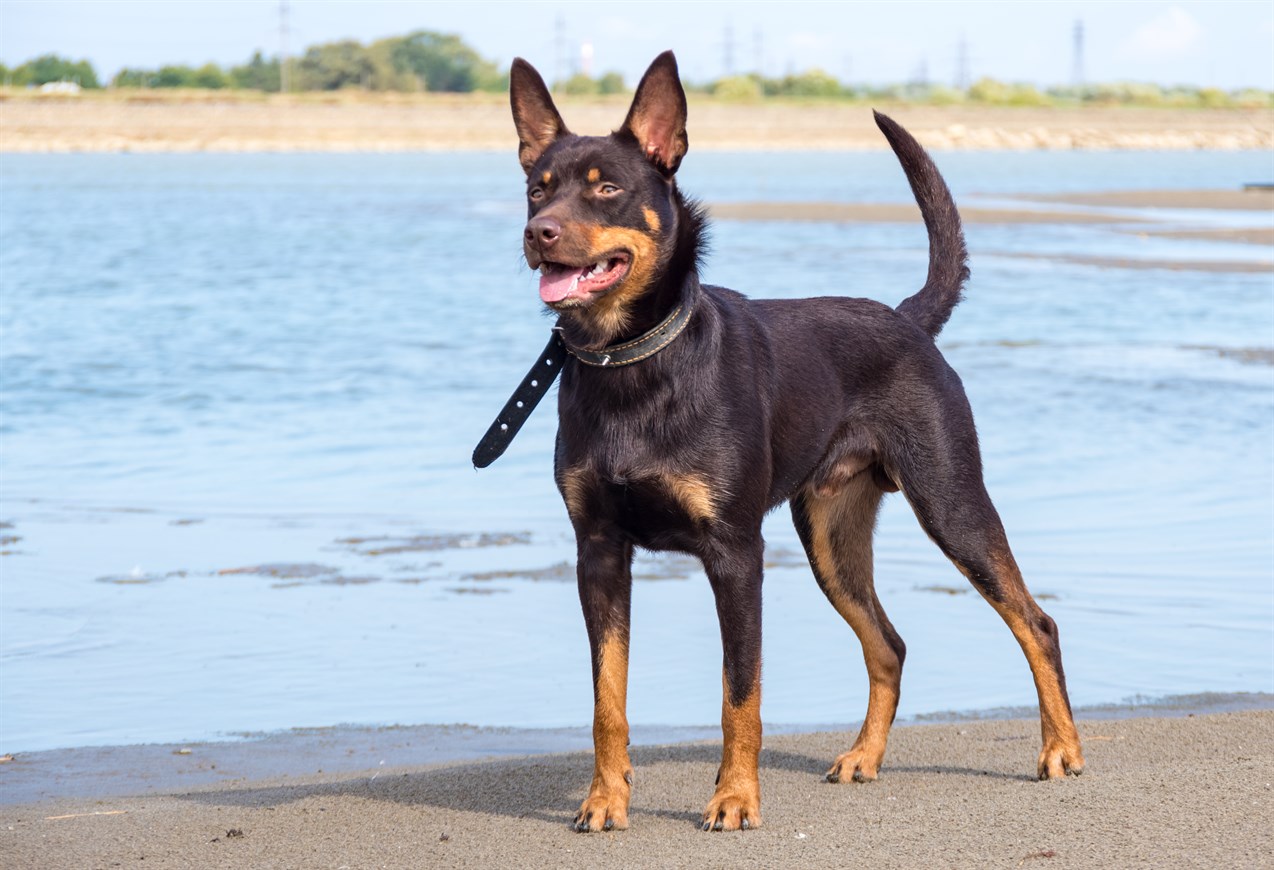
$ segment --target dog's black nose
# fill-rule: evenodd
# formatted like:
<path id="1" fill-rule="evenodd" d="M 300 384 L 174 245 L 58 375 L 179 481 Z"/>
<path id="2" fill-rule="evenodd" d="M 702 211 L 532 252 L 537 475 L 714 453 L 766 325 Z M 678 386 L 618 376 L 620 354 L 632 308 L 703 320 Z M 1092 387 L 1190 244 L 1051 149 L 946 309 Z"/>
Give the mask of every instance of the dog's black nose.
<path id="1" fill-rule="evenodd" d="M 548 248 L 555 244 L 561 235 L 562 229 L 561 223 L 554 218 L 546 216 L 538 216 L 529 220 L 524 233 L 524 237 L 527 243 L 534 245 L 543 250 Z"/>

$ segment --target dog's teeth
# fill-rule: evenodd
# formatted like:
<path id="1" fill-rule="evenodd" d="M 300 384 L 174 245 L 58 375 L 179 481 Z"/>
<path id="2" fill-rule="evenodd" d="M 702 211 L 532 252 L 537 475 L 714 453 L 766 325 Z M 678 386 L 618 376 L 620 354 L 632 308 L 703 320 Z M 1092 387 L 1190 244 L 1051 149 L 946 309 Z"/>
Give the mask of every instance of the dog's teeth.
<path id="1" fill-rule="evenodd" d="M 606 267 L 606 261 L 599 261 L 593 266 L 592 274 L 598 274 L 605 271 Z"/>

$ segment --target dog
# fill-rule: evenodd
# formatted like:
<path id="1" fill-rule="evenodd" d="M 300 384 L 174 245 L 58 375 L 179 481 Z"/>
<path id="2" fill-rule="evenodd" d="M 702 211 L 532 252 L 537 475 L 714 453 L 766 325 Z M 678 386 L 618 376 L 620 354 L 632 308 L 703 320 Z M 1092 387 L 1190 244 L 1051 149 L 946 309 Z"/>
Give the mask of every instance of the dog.
<path id="1" fill-rule="evenodd" d="M 540 75 L 521 58 L 510 69 L 510 98 L 527 185 L 528 216 L 522 246 L 529 267 L 540 270 L 540 297 L 555 314 L 562 355 L 554 474 L 577 539 L 577 582 L 592 655 L 595 763 L 591 786 L 572 824 L 580 833 L 627 828 L 633 780 L 626 709 L 633 549 L 685 551 L 701 560 L 715 597 L 723 645 L 723 749 L 716 787 L 701 819 L 705 832 L 754 828 L 761 824 L 759 779 L 763 516 L 786 501 L 818 584 L 861 641 L 870 687 L 865 720 L 852 746 L 833 762 L 825 777 L 830 783 L 876 780 L 896 710 L 905 649 L 873 589 L 872 534 L 883 494 L 901 491 L 924 530 L 1006 622 L 1026 655 L 1038 691 L 1043 742 L 1036 769 L 1041 780 L 1081 773 L 1084 761 L 1067 694 L 1056 626 L 1029 594 L 984 483 L 973 417 L 960 381 L 933 342 L 962 296 L 969 269 L 960 218 L 943 178 L 925 151 L 901 126 L 877 112 L 875 118 L 909 180 L 927 228 L 930 252 L 927 282 L 896 308 L 858 297 L 758 301 L 699 281 L 706 214 L 677 188 L 675 174 L 688 149 L 686 100 L 673 54 L 665 51 L 644 73 L 622 126 L 608 137 L 570 133 Z"/>

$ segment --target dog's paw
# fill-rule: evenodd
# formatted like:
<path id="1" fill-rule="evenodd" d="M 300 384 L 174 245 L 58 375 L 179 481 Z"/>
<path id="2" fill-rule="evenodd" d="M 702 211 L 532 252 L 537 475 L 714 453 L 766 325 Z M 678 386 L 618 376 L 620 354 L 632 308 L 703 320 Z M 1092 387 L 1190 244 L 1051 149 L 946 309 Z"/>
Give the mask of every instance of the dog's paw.
<path id="1" fill-rule="evenodd" d="M 738 786 L 719 788 L 707 806 L 703 815 L 701 826 L 703 831 L 723 831 L 746 830 L 761 826 L 759 784 L 753 783 L 742 787 Z"/>
<path id="2" fill-rule="evenodd" d="M 879 754 L 870 754 L 863 749 L 856 747 L 838 757 L 825 775 L 825 780 L 829 783 L 838 783 L 848 781 L 863 783 L 876 781 L 881 758 Z"/>
<path id="3" fill-rule="evenodd" d="M 1069 743 L 1058 741 L 1045 745 L 1038 758 L 1037 773 L 1039 780 L 1062 779 L 1068 774 L 1078 776 L 1083 772 L 1085 763 L 1079 742 Z"/>
<path id="4" fill-rule="evenodd" d="M 621 786 L 594 785 L 588 796 L 583 802 L 571 825 L 576 832 L 585 833 L 628 829 L 628 810 L 631 793 L 631 789 L 626 782 Z"/>

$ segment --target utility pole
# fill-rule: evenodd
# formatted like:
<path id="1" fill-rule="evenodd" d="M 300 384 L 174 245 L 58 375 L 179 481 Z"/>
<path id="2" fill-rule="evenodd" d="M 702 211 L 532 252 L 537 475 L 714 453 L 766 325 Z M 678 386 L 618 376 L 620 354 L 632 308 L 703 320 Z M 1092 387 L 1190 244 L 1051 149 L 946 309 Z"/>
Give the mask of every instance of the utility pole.
<path id="1" fill-rule="evenodd" d="M 566 35 L 566 23 L 564 15 L 559 13 L 556 17 L 554 31 L 554 73 L 552 87 L 556 90 L 567 74 L 568 61 L 566 59 L 567 48 Z"/>
<path id="2" fill-rule="evenodd" d="M 928 61 L 927 57 L 922 57 L 915 72 L 914 83 L 923 87 L 929 85 Z"/>
<path id="3" fill-rule="evenodd" d="M 967 91 L 970 85 L 970 79 L 968 45 L 966 36 L 962 34 L 957 48 L 957 65 L 955 83 L 956 90 Z"/>
<path id="4" fill-rule="evenodd" d="M 733 75 L 734 69 L 734 38 L 732 26 L 726 23 L 724 30 L 724 43 L 723 47 L 724 57 L 724 75 L 729 76 Z"/>
<path id="5" fill-rule="evenodd" d="M 753 47 L 754 55 L 753 66 L 755 74 L 762 77 L 764 73 L 763 68 L 764 57 L 763 50 L 763 32 L 760 28 L 754 29 L 753 40 Z"/>
<path id="6" fill-rule="evenodd" d="M 279 22 L 280 56 L 279 62 L 280 70 L 280 93 L 288 93 L 290 89 L 289 65 L 287 41 L 288 35 L 288 18 L 289 8 L 287 0 L 281 0 L 279 6 L 280 24 Z"/>
<path id="7" fill-rule="evenodd" d="M 1072 83 L 1077 88 L 1082 88 L 1084 84 L 1084 26 L 1082 20 L 1077 19 L 1074 24 L 1073 35 L 1073 58 Z"/>

